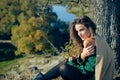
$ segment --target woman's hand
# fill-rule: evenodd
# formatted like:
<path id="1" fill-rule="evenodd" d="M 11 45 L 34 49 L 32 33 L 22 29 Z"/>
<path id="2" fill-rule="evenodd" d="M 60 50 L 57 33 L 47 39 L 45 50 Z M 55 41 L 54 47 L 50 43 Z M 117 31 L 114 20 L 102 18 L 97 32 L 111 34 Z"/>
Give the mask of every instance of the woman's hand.
<path id="1" fill-rule="evenodd" d="M 74 57 L 76 56 L 72 56 L 68 58 L 68 61 L 70 61 L 76 58 Z"/>
<path id="2" fill-rule="evenodd" d="M 81 59 L 83 59 L 83 61 L 86 57 L 91 55 L 95 53 L 95 49 L 93 45 L 89 46 L 85 48 L 83 48 L 83 52 L 81 54 Z"/>

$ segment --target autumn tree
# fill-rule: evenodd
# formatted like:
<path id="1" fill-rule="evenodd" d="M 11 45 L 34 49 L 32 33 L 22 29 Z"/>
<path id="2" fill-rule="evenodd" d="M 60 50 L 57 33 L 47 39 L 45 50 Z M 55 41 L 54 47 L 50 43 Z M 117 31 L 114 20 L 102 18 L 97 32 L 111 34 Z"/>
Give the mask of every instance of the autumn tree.
<path id="1" fill-rule="evenodd" d="M 43 44 L 45 43 L 43 39 L 43 36 L 45 36 L 45 33 L 44 32 L 40 30 L 40 26 L 42 21 L 42 18 L 41 17 L 37 18 L 33 17 L 29 19 L 28 20 L 27 22 L 23 20 L 21 23 L 22 24 L 18 26 L 14 26 L 12 29 L 12 41 L 15 46 L 16 44 L 17 49 L 18 49 L 16 53 L 16 54 L 25 53 L 27 54 L 32 53 L 36 51 L 36 52 L 41 50 L 41 48 L 42 50 L 44 45 Z"/>
<path id="2" fill-rule="evenodd" d="M 49 47 L 51 47 L 50 45 L 52 44 L 52 40 L 54 40 L 50 37 L 54 35 L 51 34 L 51 28 L 52 28 L 50 24 L 51 24 L 51 23 L 56 21 L 57 17 L 56 13 L 52 12 L 51 10 L 51 6 L 46 6 L 43 11 L 42 13 L 41 10 L 41 5 L 40 8 L 38 8 L 40 4 L 35 4 L 33 8 L 32 7 L 33 11 L 35 11 L 31 17 L 25 16 L 27 15 L 23 12 L 20 13 L 17 18 L 20 23 L 19 25 L 15 25 L 12 29 L 12 38 L 11 36 L 13 44 L 19 49 L 17 49 L 16 54 L 20 54 L 23 53 L 27 54 L 32 53 L 36 53 L 44 51 L 46 49 L 52 49 Z"/>
<path id="3" fill-rule="evenodd" d="M 19 18 L 18 20 L 18 16 L 22 13 L 25 14 L 26 18 L 28 18 L 32 16 L 33 14 L 32 9 L 34 4 L 38 2 L 35 2 L 38 0 L 0 0 L 0 39 L 10 39 L 11 34 L 11 30 L 12 26 L 17 25 L 21 24 L 20 23 Z"/>

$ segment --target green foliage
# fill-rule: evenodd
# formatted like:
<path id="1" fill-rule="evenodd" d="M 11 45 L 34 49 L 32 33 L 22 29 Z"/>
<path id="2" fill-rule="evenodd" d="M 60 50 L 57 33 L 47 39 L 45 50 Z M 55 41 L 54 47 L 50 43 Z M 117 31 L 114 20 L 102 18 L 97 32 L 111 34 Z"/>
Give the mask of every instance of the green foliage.
<path id="1" fill-rule="evenodd" d="M 80 47 L 78 46 L 74 46 L 73 42 L 71 40 L 68 44 L 68 41 L 65 45 L 65 48 L 62 48 L 62 54 L 61 54 L 64 58 L 68 58 L 72 56 L 77 57 L 78 57 L 80 53 L 80 49 L 79 51 L 77 47 Z"/>
<path id="2" fill-rule="evenodd" d="M 64 21 L 57 20 L 52 27 L 50 34 L 54 37 L 52 37 L 53 41 L 53 45 L 56 46 L 59 50 L 61 46 L 62 47 L 63 47 L 65 43 L 69 41 L 69 31 L 68 27 L 69 29 L 68 25 L 69 27 L 68 23 L 62 22 Z"/>
<path id="3" fill-rule="evenodd" d="M 78 0 L 78 3 L 77 0 L 76 1 L 70 2 L 68 3 L 68 7 L 67 11 L 70 13 L 72 13 L 76 15 L 76 16 L 89 15 L 90 15 L 91 9 L 90 11 L 91 5 L 91 0 Z"/>
<path id="4" fill-rule="evenodd" d="M 19 67 L 20 64 L 18 64 L 19 60 L 21 60 L 22 59 L 23 60 L 22 58 L 18 58 L 18 59 L 8 61 L 0 62 L 0 74 L 6 74 L 6 72 L 12 69 L 13 67 L 14 69 L 14 70 Z"/>
<path id="5" fill-rule="evenodd" d="M 65 58 L 67 58 L 74 55 L 75 54 L 75 50 L 72 42 L 67 43 L 69 42 L 67 42 L 65 45 L 65 48 L 62 48 L 62 52 L 63 51 L 61 55 Z"/>
<path id="6" fill-rule="evenodd" d="M 84 15 L 85 13 L 84 9 L 82 8 L 84 7 L 70 7 L 66 10 L 70 13 L 72 13 L 77 15 L 78 16 Z"/>
<path id="7" fill-rule="evenodd" d="M 0 33 L 4 33 L 10 35 L 12 24 L 14 24 L 15 20 L 15 15 L 13 13 L 16 9 L 18 7 L 15 7 L 15 3 L 18 3 L 14 0 L 12 2 L 14 3 L 12 7 L 11 4 L 13 3 L 11 3 L 7 0 L 1 0 L 0 3 L 0 29 L 1 27 Z M 3 3 L 4 3 L 4 4 L 3 5 Z M 14 6 L 14 7 L 13 8 L 13 6 Z"/>

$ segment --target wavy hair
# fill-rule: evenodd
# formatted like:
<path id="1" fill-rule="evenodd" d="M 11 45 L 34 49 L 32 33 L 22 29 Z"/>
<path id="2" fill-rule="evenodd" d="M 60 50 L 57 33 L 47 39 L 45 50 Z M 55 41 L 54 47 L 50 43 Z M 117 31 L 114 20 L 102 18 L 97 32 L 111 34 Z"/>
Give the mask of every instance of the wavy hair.
<path id="1" fill-rule="evenodd" d="M 83 42 L 80 37 L 79 37 L 75 28 L 75 25 L 78 24 L 82 24 L 86 27 L 89 28 L 90 32 L 91 30 L 91 35 L 95 35 L 94 34 L 96 31 L 96 26 L 94 22 L 87 16 L 81 16 L 83 17 L 79 17 L 74 20 L 70 27 L 70 39 L 73 43 L 75 48 L 76 47 L 78 51 L 78 53 L 81 53 L 83 49 Z"/>

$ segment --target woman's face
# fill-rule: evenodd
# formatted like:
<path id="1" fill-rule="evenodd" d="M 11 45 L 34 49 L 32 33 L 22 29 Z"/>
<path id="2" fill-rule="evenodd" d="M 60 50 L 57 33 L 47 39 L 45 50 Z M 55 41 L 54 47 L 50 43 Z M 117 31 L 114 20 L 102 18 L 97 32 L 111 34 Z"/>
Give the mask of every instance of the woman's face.
<path id="1" fill-rule="evenodd" d="M 77 24 L 76 23 L 75 28 L 77 32 L 79 37 L 84 41 L 85 39 L 90 37 L 91 36 L 91 32 L 90 32 L 89 28 L 86 27 L 82 24 Z"/>

